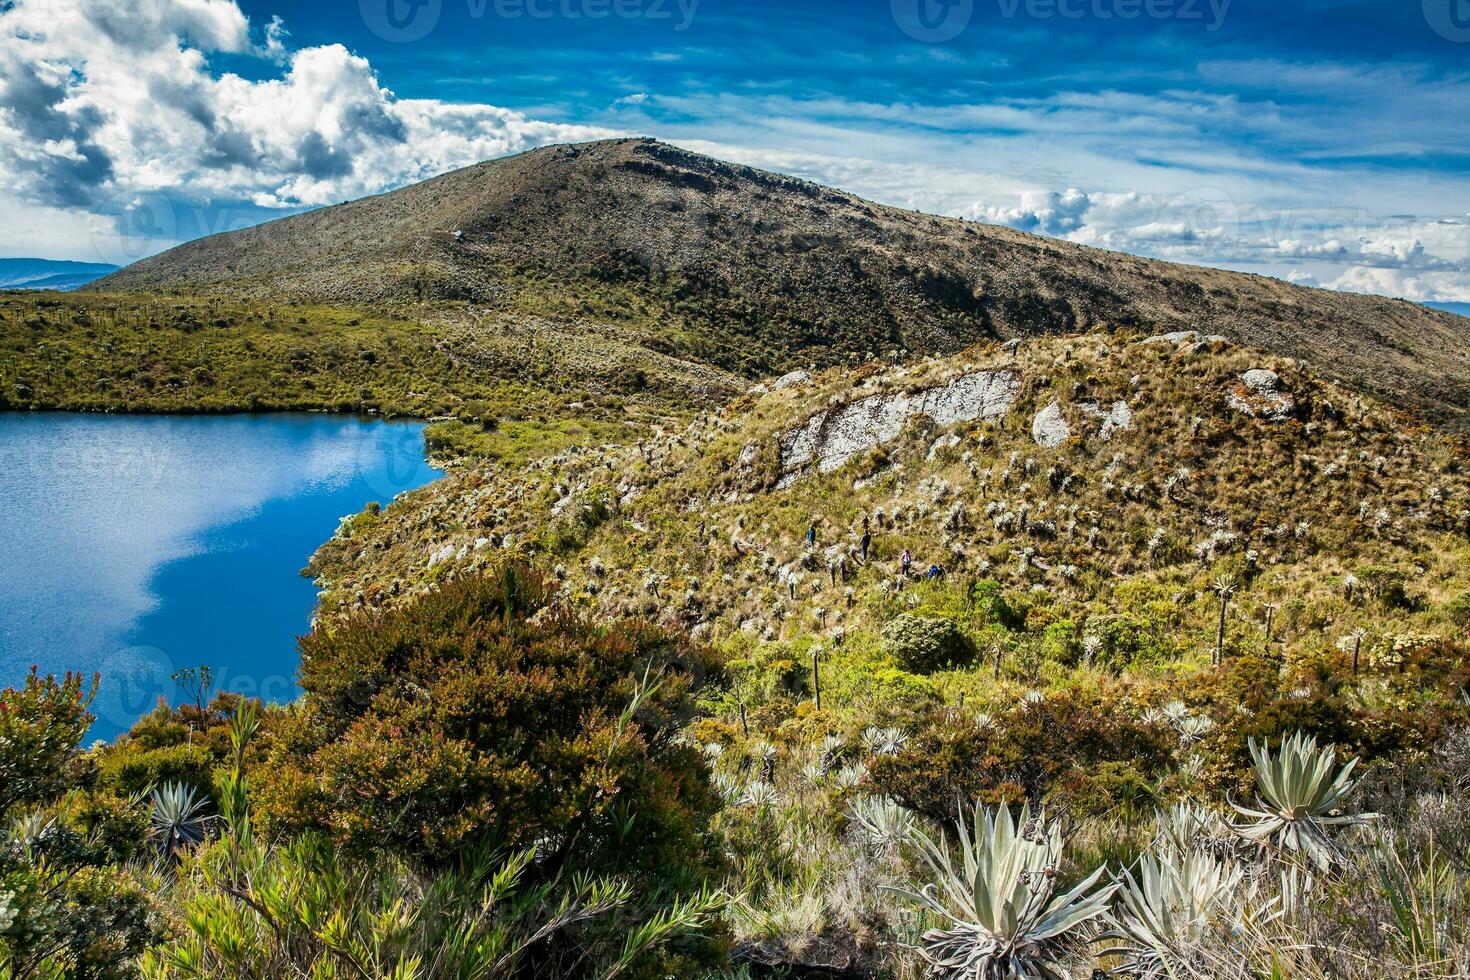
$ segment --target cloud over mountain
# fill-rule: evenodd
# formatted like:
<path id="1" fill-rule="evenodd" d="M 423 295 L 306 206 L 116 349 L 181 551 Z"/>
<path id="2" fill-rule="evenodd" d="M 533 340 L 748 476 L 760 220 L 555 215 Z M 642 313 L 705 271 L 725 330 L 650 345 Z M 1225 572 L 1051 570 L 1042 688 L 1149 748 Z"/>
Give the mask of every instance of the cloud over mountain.
<path id="1" fill-rule="evenodd" d="M 587 124 L 548 121 L 498 105 L 484 87 L 453 103 L 412 77 L 381 78 L 367 51 L 332 42 L 295 47 L 282 19 L 250 20 L 235 0 L 0 0 L 0 251 L 30 251 L 40 242 L 52 253 L 126 263 L 198 235 L 237 229 L 279 214 L 389 190 L 465 165 L 549 143 L 649 132 L 686 147 L 832 184 L 890 204 L 999 224 L 1116 250 L 1422 299 L 1470 300 L 1470 225 L 1446 184 L 1446 166 L 1430 160 L 1422 180 L 1391 171 L 1419 159 L 1450 160 L 1463 151 L 1465 128 L 1452 120 L 1468 89 L 1464 77 L 1415 64 L 1285 63 L 1278 60 L 1198 60 L 1187 75 L 1161 69 L 1153 84 L 1111 72 L 1103 83 L 1064 72 L 1049 89 L 939 85 L 944 70 L 989 72 L 985 58 L 959 59 L 943 47 L 878 49 L 898 72 L 916 58 L 936 80 L 931 92 L 919 76 L 894 99 L 848 97 L 817 82 L 779 82 L 764 94 L 733 83 L 630 80 L 600 95 L 599 110 L 558 113 Z M 798 71 L 779 54 L 783 23 L 758 25 L 771 72 Z M 1042 34 L 1004 34 L 1009 58 L 1035 58 Z M 572 84 L 549 66 L 544 85 L 599 90 L 596 80 Z M 678 56 L 698 64 L 710 49 L 708 36 Z M 394 79 L 433 97 L 401 98 L 389 85 Z M 741 21 L 731 13 L 715 25 L 738 40 Z M 1144 32 L 1118 39 L 1147 45 Z"/>
<path id="2" fill-rule="evenodd" d="M 495 106 L 399 99 L 381 83 L 367 60 L 336 44 L 287 50 L 282 24 L 251 25 L 233 0 L 21 0 L 0 11 L 0 181 L 6 191 L 34 204 L 83 208 L 108 215 L 138 194 L 164 194 L 177 203 L 246 201 L 263 208 L 300 208 L 378 192 L 455 167 L 548 142 L 593 138 L 607 134 L 601 128 L 544 123 Z M 219 56 L 244 57 L 266 76 L 256 79 L 213 67 Z"/>

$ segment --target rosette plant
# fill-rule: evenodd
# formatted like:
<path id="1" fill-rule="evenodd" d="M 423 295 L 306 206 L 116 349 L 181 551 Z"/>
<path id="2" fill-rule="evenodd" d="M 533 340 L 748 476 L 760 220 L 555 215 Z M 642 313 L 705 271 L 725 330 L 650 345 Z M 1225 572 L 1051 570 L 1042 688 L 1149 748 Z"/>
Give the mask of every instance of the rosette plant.
<path id="1" fill-rule="evenodd" d="M 1105 871 L 1101 867 L 1069 890 L 1059 893 L 1059 866 L 1065 847 L 1060 831 L 1024 806 L 1014 818 L 1008 807 L 991 810 L 978 804 L 968 824 L 962 810 L 958 820 L 958 862 L 948 843 L 916 829 L 912 837 L 935 880 L 918 890 L 892 890 L 918 904 L 945 924 L 924 934 L 921 951 L 930 980 L 1064 980 L 1068 960 L 1081 953 L 1091 935 L 1090 927 L 1109 917 L 1109 905 L 1117 885 L 1097 886 Z"/>

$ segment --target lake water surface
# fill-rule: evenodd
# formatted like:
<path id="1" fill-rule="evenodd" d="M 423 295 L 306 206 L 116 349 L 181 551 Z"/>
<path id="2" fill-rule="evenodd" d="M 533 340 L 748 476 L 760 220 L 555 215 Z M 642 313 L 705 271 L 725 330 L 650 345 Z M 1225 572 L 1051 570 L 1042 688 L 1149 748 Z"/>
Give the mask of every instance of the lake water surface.
<path id="1" fill-rule="evenodd" d="M 281 701 L 295 695 L 296 636 L 308 629 L 315 587 L 299 573 L 316 547 L 329 538 L 341 517 L 437 478 L 423 455 L 422 424 L 319 415 L 193 416 L 113 416 L 54 413 L 0 413 L 0 687 L 20 683 L 32 663 L 44 672 L 102 672 L 94 736 L 111 737 L 153 706 L 159 696 L 181 698 L 170 676 L 181 667 L 211 666 L 218 688 Z"/>

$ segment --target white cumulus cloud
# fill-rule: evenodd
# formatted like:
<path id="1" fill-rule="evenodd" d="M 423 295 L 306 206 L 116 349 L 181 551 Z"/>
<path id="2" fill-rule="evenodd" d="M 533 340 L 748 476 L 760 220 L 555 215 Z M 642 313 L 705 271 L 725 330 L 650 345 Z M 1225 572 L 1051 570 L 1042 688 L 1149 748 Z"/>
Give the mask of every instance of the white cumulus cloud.
<path id="1" fill-rule="evenodd" d="M 377 192 L 475 162 L 551 142 L 593 139 L 612 134 L 600 128 L 542 122 L 500 107 L 401 99 L 381 84 L 369 62 L 337 44 L 290 50 L 282 22 L 253 26 L 233 0 L 17 0 L 0 8 L 0 189 L 21 203 L 109 214 L 132 206 L 141 195 L 163 195 L 174 207 L 239 202 L 270 208 L 301 208 Z M 266 77 L 257 80 L 214 69 L 210 59 L 221 54 L 256 58 Z"/>

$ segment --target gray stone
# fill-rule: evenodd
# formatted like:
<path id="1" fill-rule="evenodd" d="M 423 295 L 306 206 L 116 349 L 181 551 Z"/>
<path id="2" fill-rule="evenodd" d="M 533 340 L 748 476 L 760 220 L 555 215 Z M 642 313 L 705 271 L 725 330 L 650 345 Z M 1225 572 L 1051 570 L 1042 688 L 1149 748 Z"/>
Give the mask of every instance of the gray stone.
<path id="1" fill-rule="evenodd" d="M 786 474 L 781 483 L 788 486 L 801 472 L 813 467 L 822 473 L 833 472 L 854 457 L 899 437 L 908 420 L 923 413 L 942 427 L 968 421 L 998 417 L 1008 411 L 1020 389 L 1020 377 L 1015 371 L 1002 370 L 963 375 L 946 385 L 913 393 L 877 394 L 821 412 L 781 438 L 782 469 Z"/>
<path id="2" fill-rule="evenodd" d="M 808 371 L 799 370 L 788 373 L 779 378 L 771 384 L 771 390 L 781 390 L 803 386 L 810 383 L 813 377 Z"/>
<path id="3" fill-rule="evenodd" d="M 1055 448 L 1067 440 L 1071 434 L 1071 429 L 1058 403 L 1053 401 L 1040 411 L 1033 420 L 1031 431 L 1033 439 L 1037 444 L 1045 448 Z"/>
<path id="4" fill-rule="evenodd" d="M 1160 335 L 1152 336 L 1141 342 L 1148 345 L 1172 344 L 1176 346 L 1181 346 L 1187 343 L 1194 343 L 1200 341 L 1200 334 L 1196 331 L 1178 331 Z"/>
<path id="5" fill-rule="evenodd" d="M 1229 404 L 1238 411 L 1255 417 L 1276 421 L 1286 420 L 1295 412 L 1296 404 L 1293 395 L 1283 387 L 1279 376 L 1273 371 L 1266 369 L 1253 369 L 1241 375 L 1239 384 L 1229 397 Z"/>
<path id="6" fill-rule="evenodd" d="M 1122 400 L 1114 402 L 1110 409 L 1105 410 L 1096 402 L 1080 403 L 1078 408 L 1098 418 L 1101 422 L 1099 436 L 1104 442 L 1109 441 L 1115 432 L 1132 429 L 1133 414 L 1129 405 Z"/>

